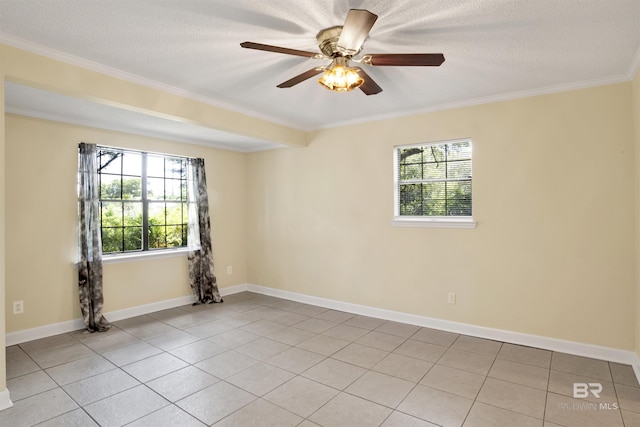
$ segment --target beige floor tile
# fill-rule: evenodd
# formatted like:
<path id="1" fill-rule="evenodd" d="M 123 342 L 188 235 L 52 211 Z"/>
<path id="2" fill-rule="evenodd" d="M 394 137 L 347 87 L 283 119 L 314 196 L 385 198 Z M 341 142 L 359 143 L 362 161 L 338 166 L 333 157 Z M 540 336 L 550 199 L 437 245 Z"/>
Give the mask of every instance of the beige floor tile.
<path id="1" fill-rule="evenodd" d="M 145 342 L 139 342 L 102 353 L 102 356 L 117 366 L 124 366 L 147 358 L 156 355 L 160 354 L 162 350 Z"/>
<path id="2" fill-rule="evenodd" d="M 354 314 L 330 309 L 315 316 L 320 319 L 331 321 L 331 322 L 342 323 L 350 319 L 355 316 Z"/>
<path id="3" fill-rule="evenodd" d="M 272 404 L 262 399 L 257 399 L 241 409 L 225 418 L 216 424 L 216 427 L 260 426 L 263 427 L 290 427 L 296 426 L 304 419 L 286 410 Z"/>
<path id="4" fill-rule="evenodd" d="M 338 325 L 338 323 L 325 320 L 317 318 L 310 318 L 294 325 L 293 327 L 305 330 L 309 332 L 316 333 L 321 333 L 330 329 Z"/>
<path id="5" fill-rule="evenodd" d="M 146 383 L 146 385 L 171 402 L 179 400 L 218 382 L 217 378 L 193 366 L 188 366 L 161 377 L 155 379 Z"/>
<path id="6" fill-rule="evenodd" d="M 316 335 L 312 333 L 301 329 L 292 327 L 288 327 L 268 335 L 266 337 L 275 341 L 276 341 L 293 346 L 297 345 Z"/>
<path id="7" fill-rule="evenodd" d="M 449 348 L 436 363 L 450 367 L 463 370 L 481 375 L 487 375 L 495 359 L 491 356 L 481 354 L 462 351 L 451 348 Z"/>
<path id="8" fill-rule="evenodd" d="M 541 390 L 529 387 L 490 378 L 487 378 L 477 397 L 477 401 L 540 419 L 544 418 L 546 396 L 546 392 Z"/>
<path id="9" fill-rule="evenodd" d="M 284 311 L 279 315 L 271 320 L 275 322 L 288 326 L 292 326 L 308 319 L 310 317 L 305 315 L 292 312 Z"/>
<path id="10" fill-rule="evenodd" d="M 308 418 L 309 420 L 325 427 L 343 426 L 356 427 L 361 427 L 378 426 L 386 419 L 391 412 L 391 409 L 345 393 L 340 393 Z"/>
<path id="11" fill-rule="evenodd" d="M 302 376 L 340 390 L 345 388 L 366 372 L 364 368 L 330 358 L 327 358 L 321 362 L 301 374 Z"/>
<path id="12" fill-rule="evenodd" d="M 550 372 L 549 369 L 524 364 L 501 359 L 496 359 L 488 375 L 490 377 L 536 388 L 543 390 L 547 390 Z"/>
<path id="13" fill-rule="evenodd" d="M 231 325 L 218 320 L 214 320 L 196 325 L 184 330 L 188 333 L 202 339 L 208 338 L 233 329 Z"/>
<path id="14" fill-rule="evenodd" d="M 140 339 L 122 330 L 115 327 L 113 327 L 105 333 L 89 333 L 86 331 L 80 331 L 70 334 L 79 341 L 96 352 L 102 353 L 124 347 L 141 341 Z"/>
<path id="15" fill-rule="evenodd" d="M 633 412 L 622 410 L 621 412 L 623 417 L 624 425 L 627 427 L 636 427 L 640 426 L 640 413 Z"/>
<path id="16" fill-rule="evenodd" d="M 286 344 L 266 338 L 260 338 L 233 349 L 237 352 L 258 360 L 263 361 L 280 353 L 285 350 L 291 347 Z"/>
<path id="17" fill-rule="evenodd" d="M 574 393 L 574 383 L 599 383 L 602 387 L 598 397 L 591 393 L 583 399 L 597 403 L 604 399 L 608 401 L 615 401 L 617 398 L 613 383 L 563 372 L 551 370 L 549 380 L 548 391 L 566 396 L 573 397 Z"/>
<path id="18" fill-rule="evenodd" d="M 554 352 L 552 356 L 551 369 L 597 379 L 609 382 L 613 382 L 608 362 L 584 357 Z"/>
<path id="19" fill-rule="evenodd" d="M 419 383 L 422 385 L 471 399 L 475 399 L 483 384 L 486 377 L 469 372 L 435 364 Z"/>
<path id="20" fill-rule="evenodd" d="M 436 362 L 447 350 L 447 348 L 433 344 L 423 342 L 409 339 L 392 351 L 395 353 L 431 362 Z"/>
<path id="21" fill-rule="evenodd" d="M 0 425 L 4 426 L 19 427 L 28 427 L 76 409 L 79 406 L 60 388 L 57 388 L 23 399 L 14 403 L 12 407 L 0 411 Z"/>
<path id="22" fill-rule="evenodd" d="M 241 327 L 240 330 L 256 335 L 261 336 L 265 336 L 273 333 L 279 330 L 283 329 L 288 326 L 283 324 L 263 319 L 246 325 Z"/>
<path id="23" fill-rule="evenodd" d="M 83 407 L 91 417 L 102 427 L 122 426 L 135 420 L 151 413 L 169 404 L 169 402 L 145 386 L 141 385 Z"/>
<path id="24" fill-rule="evenodd" d="M 610 367 L 613 378 L 614 383 L 636 387 L 640 387 L 640 385 L 633 369 L 630 365 L 625 365 L 613 362 L 609 362 Z"/>
<path id="25" fill-rule="evenodd" d="M 531 417 L 514 412 L 478 402 L 475 402 L 464 424 L 464 427 L 543 427 L 543 420 Z"/>
<path id="26" fill-rule="evenodd" d="M 544 420 L 550 422 L 563 426 L 580 427 L 622 427 L 623 423 L 620 411 L 608 405 L 601 409 L 600 404 L 582 399 L 574 399 L 567 396 L 563 396 L 553 393 L 548 393 Z"/>
<path id="27" fill-rule="evenodd" d="M 361 397 L 365 399 L 394 409 L 407 395 L 412 390 L 415 385 L 414 383 L 373 371 L 368 371 L 345 389 L 345 392 Z"/>
<path id="28" fill-rule="evenodd" d="M 147 323 L 129 328 L 124 329 L 129 333 L 137 337 L 146 341 L 167 334 L 180 330 L 167 324 L 157 321 L 152 321 L 154 322 Z"/>
<path id="29" fill-rule="evenodd" d="M 419 382 L 433 365 L 433 363 L 394 353 L 388 355 L 372 368 L 372 370 L 383 373 L 415 383 Z"/>
<path id="30" fill-rule="evenodd" d="M 265 363 L 259 363 L 225 379 L 226 381 L 236 386 L 257 396 L 261 396 L 278 387 L 293 378 L 296 375 L 290 372 Z"/>
<path id="31" fill-rule="evenodd" d="M 323 307 L 315 306 L 302 303 L 296 306 L 291 307 L 289 311 L 309 316 L 317 316 L 328 310 Z"/>
<path id="32" fill-rule="evenodd" d="M 622 410 L 635 412 L 640 414 L 640 388 L 618 384 L 616 384 L 615 389 L 617 393 L 618 401 Z"/>
<path id="33" fill-rule="evenodd" d="M 370 347 L 354 343 L 352 343 L 341 350 L 333 354 L 331 357 L 335 359 L 339 360 L 369 369 L 382 360 L 388 353 L 388 352 Z"/>
<path id="34" fill-rule="evenodd" d="M 142 382 L 146 382 L 182 368 L 186 367 L 188 364 L 182 360 L 168 353 L 162 353 L 122 367 L 122 369 L 137 379 Z"/>
<path id="35" fill-rule="evenodd" d="M 39 371 L 40 367 L 28 356 L 26 352 L 16 345 L 17 346 L 11 346 L 6 348 L 6 378 L 10 379 L 27 374 Z"/>
<path id="36" fill-rule="evenodd" d="M 162 349 L 166 351 L 186 345 L 201 340 L 199 337 L 181 330 L 177 330 L 170 333 L 151 339 L 147 341 L 150 344 Z"/>
<path id="37" fill-rule="evenodd" d="M 50 419 L 42 423 L 38 424 L 38 427 L 99 427 L 83 409 L 77 409 L 72 411 Z"/>
<path id="38" fill-rule="evenodd" d="M 214 336 L 208 339 L 209 340 L 226 348 L 230 349 L 234 349 L 238 347 L 254 340 L 258 339 L 261 336 L 238 329 L 234 329 L 234 330 L 221 333 Z"/>
<path id="39" fill-rule="evenodd" d="M 266 360 L 266 363 L 270 364 L 294 373 L 299 374 L 315 365 L 325 359 L 325 356 L 312 352 L 298 348 L 292 347 Z"/>
<path id="40" fill-rule="evenodd" d="M 498 359 L 503 359 L 525 364 L 531 365 L 544 368 L 550 368 L 552 355 L 551 351 L 534 348 L 506 343 L 504 343 L 498 354 Z"/>
<path id="41" fill-rule="evenodd" d="M 316 335 L 300 343 L 296 347 L 317 353 L 325 356 L 329 356 L 333 354 L 348 345 L 349 345 L 349 342 L 344 340 L 324 335 Z"/>
<path id="42" fill-rule="evenodd" d="M 194 364 L 213 356 L 227 351 L 228 349 L 210 340 L 202 340 L 182 346 L 169 351 L 173 355 L 181 359 L 190 364 Z"/>
<path id="43" fill-rule="evenodd" d="M 196 364 L 196 367 L 205 371 L 218 378 L 224 379 L 241 371 L 257 363 L 257 360 L 231 350 L 212 357 Z"/>
<path id="44" fill-rule="evenodd" d="M 356 340 L 357 343 L 375 348 L 386 351 L 393 351 L 401 344 L 406 340 L 404 337 L 400 337 L 396 335 L 393 335 L 375 331 L 372 331 Z"/>
<path id="45" fill-rule="evenodd" d="M 46 349 L 30 352 L 28 352 L 29 356 L 43 369 L 49 368 L 71 362 L 96 355 L 94 351 L 82 344 L 76 341 L 74 344 L 61 347 L 54 347 L 50 349 Z"/>
<path id="46" fill-rule="evenodd" d="M 374 330 L 385 322 L 385 320 L 366 316 L 357 315 L 344 322 L 347 325 L 363 328 L 363 329 Z"/>
<path id="47" fill-rule="evenodd" d="M 385 421 L 380 427 L 438 427 L 436 425 L 420 419 L 403 413 L 402 412 L 394 411 Z"/>
<path id="48" fill-rule="evenodd" d="M 189 396 L 177 402 L 176 405 L 199 420 L 209 425 L 213 424 L 255 400 L 255 396 L 241 389 L 223 381 L 221 381 Z M 215 406 L 211 402 L 216 402 Z"/>
<path id="49" fill-rule="evenodd" d="M 15 378 L 7 379 L 6 386 L 10 393 L 10 397 L 13 402 L 16 402 L 20 400 L 58 387 L 58 385 L 44 372 L 38 369 L 38 371 Z"/>
<path id="50" fill-rule="evenodd" d="M 80 342 L 74 338 L 73 334 L 60 334 L 19 344 L 19 347 L 25 352 L 30 355 L 34 353 L 45 351 L 46 352 L 77 344 Z M 77 332 L 83 332 L 82 330 Z"/>
<path id="51" fill-rule="evenodd" d="M 482 354 L 495 357 L 501 349 L 502 343 L 496 341 L 464 335 L 460 335 L 457 339 L 451 346 L 452 349 Z"/>
<path id="52" fill-rule="evenodd" d="M 368 330 L 347 325 L 342 324 L 338 324 L 338 325 L 327 330 L 322 334 L 348 341 L 354 341 L 361 337 L 369 332 Z"/>
<path id="53" fill-rule="evenodd" d="M 473 400 L 420 385 L 417 385 L 414 389 L 397 408 L 400 411 L 405 413 L 435 424 L 448 427 L 461 426 L 473 404 Z"/>
<path id="54" fill-rule="evenodd" d="M 305 418 L 309 416 L 338 394 L 337 390 L 309 379 L 297 376 L 284 384 L 265 395 L 264 399 L 269 401 L 293 413 Z"/>
<path id="55" fill-rule="evenodd" d="M 168 405 L 127 425 L 127 427 L 149 427 L 168 426 L 191 427 L 205 427 L 205 424 L 204 424 L 175 405 Z M 78 425 L 77 427 L 82 427 L 82 425 Z"/>
<path id="56" fill-rule="evenodd" d="M 67 385 L 63 387 L 66 393 L 75 400 L 78 404 L 83 406 L 140 385 L 141 383 L 120 369 L 114 369 Z"/>
<path id="57" fill-rule="evenodd" d="M 111 370 L 117 367 L 101 356 L 93 354 L 92 356 L 70 362 L 44 370 L 56 383 L 62 386 L 89 377 Z"/>
<path id="58" fill-rule="evenodd" d="M 408 338 L 417 332 L 421 327 L 404 323 L 390 321 L 389 320 L 375 329 L 378 332 L 380 332 L 398 336 L 405 338 Z"/>
<path id="59" fill-rule="evenodd" d="M 455 342 L 459 335 L 459 334 L 428 328 L 423 327 L 418 330 L 415 334 L 410 337 L 411 339 L 447 347 L 451 346 Z"/>

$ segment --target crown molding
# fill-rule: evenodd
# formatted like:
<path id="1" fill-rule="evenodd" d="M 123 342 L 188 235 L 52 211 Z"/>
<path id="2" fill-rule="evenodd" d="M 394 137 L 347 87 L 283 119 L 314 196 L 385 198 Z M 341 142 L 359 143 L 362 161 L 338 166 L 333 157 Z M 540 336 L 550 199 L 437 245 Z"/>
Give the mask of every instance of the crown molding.
<path id="1" fill-rule="evenodd" d="M 365 124 L 377 121 L 388 120 L 434 112 L 450 110 L 494 103 L 520 99 L 575 90 L 607 85 L 630 81 L 632 79 L 627 74 L 560 85 L 551 86 L 535 89 L 514 92 L 470 99 L 457 102 L 441 104 L 425 108 L 393 113 L 371 116 L 361 119 L 357 119 L 334 123 L 318 128 L 318 130 L 361 124 Z M 640 49 L 639 55 L 636 59 L 636 71 L 640 63 Z"/>
<path id="2" fill-rule="evenodd" d="M 280 125 L 304 131 L 308 130 L 272 116 L 252 110 L 243 108 L 236 105 L 216 100 L 179 88 L 153 80 L 109 66 L 31 42 L 0 31 L 0 42 L 9 46 L 59 61 L 73 65 L 136 84 L 209 105 Z"/>

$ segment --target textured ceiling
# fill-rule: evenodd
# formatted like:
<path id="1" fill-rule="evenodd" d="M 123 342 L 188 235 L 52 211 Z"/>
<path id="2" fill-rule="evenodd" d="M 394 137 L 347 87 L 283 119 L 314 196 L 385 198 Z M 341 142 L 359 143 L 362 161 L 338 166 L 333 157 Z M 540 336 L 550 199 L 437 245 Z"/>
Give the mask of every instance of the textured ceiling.
<path id="1" fill-rule="evenodd" d="M 640 0 L 417 0 L 395 1 L 300 0 L 292 1 L 223 0 L 0 0 L 0 41 L 20 47 L 30 46 L 46 53 L 50 49 L 129 74 L 132 80 L 167 86 L 213 104 L 305 130 L 489 101 L 631 79 L 640 59 Z M 359 91 L 341 94 L 325 90 L 312 79 L 285 90 L 275 85 L 324 62 L 317 60 L 239 48 L 239 42 L 251 41 L 317 52 L 315 37 L 319 29 L 342 24 L 350 7 L 367 9 L 380 16 L 364 45 L 363 53 L 443 52 L 447 61 L 440 67 L 372 67 L 365 70 L 384 90 L 378 95 L 366 96 Z"/>

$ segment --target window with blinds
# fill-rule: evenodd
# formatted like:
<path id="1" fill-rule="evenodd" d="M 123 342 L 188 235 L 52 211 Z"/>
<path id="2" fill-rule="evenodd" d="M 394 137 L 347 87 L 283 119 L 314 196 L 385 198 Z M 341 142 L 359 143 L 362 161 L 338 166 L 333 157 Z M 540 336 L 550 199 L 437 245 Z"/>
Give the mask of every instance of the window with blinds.
<path id="1" fill-rule="evenodd" d="M 395 213 L 396 217 L 472 217 L 472 143 L 469 139 L 430 144 L 395 147 L 395 162 L 396 194 Z"/>
<path id="2" fill-rule="evenodd" d="M 98 171 L 100 187 L 99 191 L 101 220 L 101 232 L 103 253 L 107 254 L 187 247 L 188 208 L 187 204 L 186 171 L 187 164 L 185 158 L 143 152 L 102 147 L 98 147 Z"/>

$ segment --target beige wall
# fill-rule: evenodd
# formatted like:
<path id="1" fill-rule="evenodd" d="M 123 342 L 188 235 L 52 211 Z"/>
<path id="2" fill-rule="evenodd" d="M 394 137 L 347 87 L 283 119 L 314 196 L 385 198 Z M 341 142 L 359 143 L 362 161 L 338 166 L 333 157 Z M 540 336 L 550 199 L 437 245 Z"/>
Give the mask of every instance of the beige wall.
<path id="1" fill-rule="evenodd" d="M 619 84 L 319 131 L 313 135 L 307 148 L 249 154 L 248 170 L 248 282 L 300 293 L 471 324 L 624 349 L 634 349 L 635 330 L 634 209 L 634 170 L 630 82 Z M 474 146 L 474 216 L 479 226 L 473 230 L 392 227 L 393 207 L 393 145 L 446 140 L 471 136 Z M 456 305 L 446 303 L 449 290 L 457 293 Z"/>
<path id="2" fill-rule="evenodd" d="M 6 314 L 6 331 L 11 332 L 79 318 L 77 286 L 77 273 L 73 266 L 77 252 L 77 145 L 80 141 L 99 144 L 204 158 L 206 164 L 215 253 L 220 287 L 246 283 L 245 192 L 245 158 L 244 154 L 114 132 L 6 114 L 6 144 L 7 208 L 6 265 L 6 294 L 7 308 L 16 300 L 24 300 L 25 313 L 20 315 Z M 175 257 L 104 265 L 105 312 L 112 311 L 189 295 L 186 255 Z M 233 265 L 233 275 L 226 275 L 226 265 Z"/>

